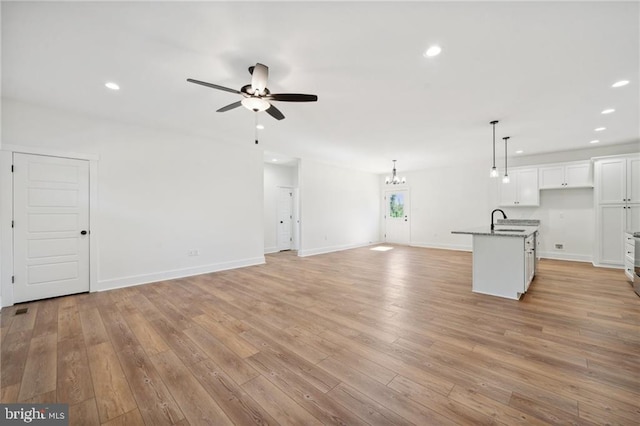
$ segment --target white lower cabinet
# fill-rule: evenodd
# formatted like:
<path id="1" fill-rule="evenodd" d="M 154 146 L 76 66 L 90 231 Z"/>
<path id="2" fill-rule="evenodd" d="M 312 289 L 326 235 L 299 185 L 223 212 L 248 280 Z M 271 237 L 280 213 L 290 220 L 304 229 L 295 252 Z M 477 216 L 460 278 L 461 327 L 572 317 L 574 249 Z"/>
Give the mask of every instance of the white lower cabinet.
<path id="1" fill-rule="evenodd" d="M 524 246 L 525 254 L 525 292 L 527 290 L 535 275 L 536 261 L 536 248 L 535 233 L 525 239 L 525 248 Z"/>
<path id="2" fill-rule="evenodd" d="M 624 242 L 625 242 L 624 255 L 625 263 L 624 261 L 625 270 L 625 274 L 628 280 L 633 283 L 634 279 L 634 270 L 635 248 L 635 242 L 633 234 L 627 233 L 626 232 Z"/>
<path id="3" fill-rule="evenodd" d="M 535 232 L 527 237 L 512 237 L 489 235 L 473 235 L 473 283 L 472 288 L 473 292 L 513 299 L 519 299 L 528 289 L 535 275 L 536 263 Z"/>
<path id="4" fill-rule="evenodd" d="M 609 265 L 622 265 L 623 261 L 623 251 L 624 243 L 623 238 L 626 227 L 626 206 L 620 205 L 600 205 L 598 208 L 598 229 L 599 233 L 597 237 L 600 242 L 598 255 L 600 264 Z"/>

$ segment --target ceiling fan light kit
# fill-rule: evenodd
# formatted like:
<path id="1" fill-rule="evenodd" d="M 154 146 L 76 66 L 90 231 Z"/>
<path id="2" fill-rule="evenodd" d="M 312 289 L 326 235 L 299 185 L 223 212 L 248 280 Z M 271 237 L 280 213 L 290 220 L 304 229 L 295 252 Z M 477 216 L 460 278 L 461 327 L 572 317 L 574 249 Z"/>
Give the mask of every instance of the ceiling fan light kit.
<path id="1" fill-rule="evenodd" d="M 232 103 L 217 110 L 217 112 L 225 112 L 243 106 L 248 109 L 255 112 L 266 111 L 269 115 L 278 120 L 285 119 L 285 115 L 270 102 L 274 101 L 285 102 L 314 102 L 318 99 L 317 95 L 292 93 L 272 94 L 266 86 L 268 78 L 269 69 L 266 65 L 259 63 L 248 68 L 251 78 L 251 83 L 238 90 L 202 81 L 189 78 L 188 82 L 219 90 L 241 95 L 243 98 L 239 101 Z"/>
<path id="2" fill-rule="evenodd" d="M 255 97 L 248 97 L 241 100 L 241 105 L 248 109 L 256 112 L 260 111 L 264 111 L 268 109 L 271 105 L 265 100 L 261 98 Z"/>

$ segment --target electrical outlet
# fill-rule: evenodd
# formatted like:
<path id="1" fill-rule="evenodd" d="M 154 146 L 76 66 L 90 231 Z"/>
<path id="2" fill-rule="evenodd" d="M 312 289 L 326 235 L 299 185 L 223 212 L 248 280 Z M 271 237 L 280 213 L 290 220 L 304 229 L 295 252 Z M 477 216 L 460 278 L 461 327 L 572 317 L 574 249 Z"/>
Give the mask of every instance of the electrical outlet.
<path id="1" fill-rule="evenodd" d="M 563 250 L 563 244 L 559 243 L 556 243 L 555 245 L 555 249 L 559 250 Z"/>
<path id="2" fill-rule="evenodd" d="M 192 250 L 188 250 L 188 256 L 199 256 L 199 250 L 197 249 L 190 249 Z"/>

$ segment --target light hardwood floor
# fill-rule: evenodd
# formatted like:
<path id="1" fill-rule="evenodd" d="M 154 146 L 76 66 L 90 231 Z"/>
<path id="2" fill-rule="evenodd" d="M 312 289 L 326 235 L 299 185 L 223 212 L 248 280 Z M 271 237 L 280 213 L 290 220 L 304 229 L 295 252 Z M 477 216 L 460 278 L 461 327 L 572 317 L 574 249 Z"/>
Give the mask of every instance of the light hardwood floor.
<path id="1" fill-rule="evenodd" d="M 594 268 L 589 264 L 543 260 L 529 292 L 520 302 L 471 293 L 471 253 L 396 246 L 392 251 L 378 252 L 363 248 L 305 258 L 286 253 L 269 255 L 264 265 L 104 292 L 78 295 L 18 305 L 2 310 L 1 401 L 68 402 L 72 425 L 255 424 L 311 425 L 320 424 L 455 424 L 468 425 L 491 424 L 640 424 L 640 301 L 620 270 Z M 14 315 L 22 307 L 29 308 L 26 314 Z"/>

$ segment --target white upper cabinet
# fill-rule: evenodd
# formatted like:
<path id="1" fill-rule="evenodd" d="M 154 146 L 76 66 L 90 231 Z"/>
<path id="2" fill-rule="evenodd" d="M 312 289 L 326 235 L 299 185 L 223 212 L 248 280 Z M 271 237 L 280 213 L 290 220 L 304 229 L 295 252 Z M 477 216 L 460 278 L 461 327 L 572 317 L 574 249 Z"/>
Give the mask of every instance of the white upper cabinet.
<path id="1" fill-rule="evenodd" d="M 500 206 L 539 206 L 538 168 L 530 169 L 515 169 L 510 171 L 510 182 L 505 184 L 499 181 L 500 193 Z"/>
<path id="2" fill-rule="evenodd" d="M 539 189 L 578 188 L 593 187 L 591 176 L 591 165 L 590 161 L 582 162 L 569 163 L 545 166 L 539 168 Z"/>
<path id="3" fill-rule="evenodd" d="M 624 204 L 627 200 L 627 183 L 631 180 L 633 173 L 629 173 L 627 177 L 627 158 L 613 158 L 609 159 L 598 160 L 596 164 L 597 171 L 596 175 L 598 191 L 597 192 L 597 202 L 600 204 Z M 629 197 L 633 198 L 632 192 Z M 636 169 L 639 167 L 636 164 Z M 636 193 L 639 190 L 635 189 Z M 635 160 L 628 160 L 632 162 Z"/>
<path id="4" fill-rule="evenodd" d="M 640 204 L 640 158 L 631 158 L 627 160 L 627 186 L 626 191 L 627 199 L 627 203 Z"/>

